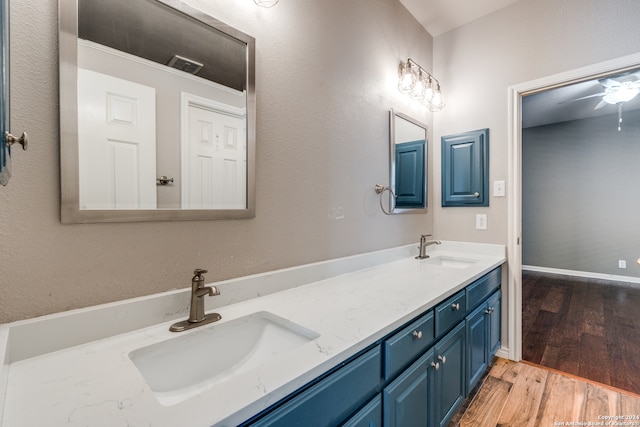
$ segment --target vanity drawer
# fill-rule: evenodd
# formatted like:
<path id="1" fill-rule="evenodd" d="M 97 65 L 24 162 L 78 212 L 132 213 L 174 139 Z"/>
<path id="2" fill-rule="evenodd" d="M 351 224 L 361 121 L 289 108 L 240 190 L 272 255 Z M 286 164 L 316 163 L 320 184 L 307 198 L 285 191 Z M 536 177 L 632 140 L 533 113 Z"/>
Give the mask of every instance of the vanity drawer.
<path id="1" fill-rule="evenodd" d="M 385 340 L 383 344 L 384 358 L 384 378 L 388 379 L 398 373 L 426 351 L 433 342 L 435 338 L 434 329 L 434 314 L 433 310 L 429 310 L 428 312 L 389 338 Z"/>
<path id="2" fill-rule="evenodd" d="M 466 315 L 466 294 L 464 289 L 453 296 L 436 306 L 435 313 L 435 333 L 436 337 L 441 336 L 462 320 Z"/>
<path id="3" fill-rule="evenodd" d="M 290 427 L 294 426 L 317 427 L 332 425 L 337 425 L 373 396 L 381 380 L 380 370 L 381 360 L 380 345 L 372 349 L 352 360 L 343 364 L 340 368 L 266 415 L 248 424 L 252 427 Z"/>
<path id="4" fill-rule="evenodd" d="M 466 292 L 466 300 L 467 308 L 471 310 L 484 300 L 501 285 L 501 267 L 498 267 L 467 287 Z"/>

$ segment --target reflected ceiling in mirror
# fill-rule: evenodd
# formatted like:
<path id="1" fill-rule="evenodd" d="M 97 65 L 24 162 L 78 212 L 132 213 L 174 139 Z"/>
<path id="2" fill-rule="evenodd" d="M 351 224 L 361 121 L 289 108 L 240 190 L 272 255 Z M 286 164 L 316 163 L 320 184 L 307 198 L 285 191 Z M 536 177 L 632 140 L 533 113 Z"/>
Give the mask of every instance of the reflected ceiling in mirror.
<path id="1" fill-rule="evenodd" d="M 393 208 L 392 213 L 396 214 L 407 213 L 425 213 L 427 206 L 427 130 L 426 125 L 406 115 L 391 109 L 390 115 L 390 186 L 392 192 L 391 199 L 395 196 L 395 200 L 390 200 L 390 204 Z"/>
<path id="2" fill-rule="evenodd" d="M 255 39 L 178 0 L 60 0 L 61 190 L 61 219 L 66 223 L 251 218 L 255 216 L 255 103 L 254 78 Z"/>

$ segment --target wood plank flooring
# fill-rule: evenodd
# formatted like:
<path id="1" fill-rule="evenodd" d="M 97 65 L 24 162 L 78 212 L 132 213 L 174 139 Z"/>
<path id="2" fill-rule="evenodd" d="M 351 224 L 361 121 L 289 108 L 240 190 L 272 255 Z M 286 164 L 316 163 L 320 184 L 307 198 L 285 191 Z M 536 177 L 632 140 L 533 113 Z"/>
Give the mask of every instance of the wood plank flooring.
<path id="1" fill-rule="evenodd" d="M 522 289 L 523 297 L 522 323 L 523 327 L 523 360 L 558 370 L 640 395 L 640 296 L 640 287 L 632 284 L 527 271 L 523 273 Z"/>
<path id="2" fill-rule="evenodd" d="M 634 396 L 526 363 L 517 363 L 502 359 L 496 359 L 494 364 L 478 389 L 471 396 L 450 424 L 450 427 L 536 427 L 580 425 L 607 425 L 602 416 L 628 416 L 632 418 L 618 421 L 628 423 L 620 425 L 640 426 L 640 396 Z"/>

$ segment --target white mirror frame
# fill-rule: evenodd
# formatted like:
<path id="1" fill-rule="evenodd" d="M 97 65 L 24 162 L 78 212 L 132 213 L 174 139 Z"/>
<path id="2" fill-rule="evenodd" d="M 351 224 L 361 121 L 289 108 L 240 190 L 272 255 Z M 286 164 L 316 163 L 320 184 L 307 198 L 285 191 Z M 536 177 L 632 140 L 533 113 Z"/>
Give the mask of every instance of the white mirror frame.
<path id="1" fill-rule="evenodd" d="M 166 209 L 148 210 L 144 209 L 116 210 L 81 210 L 79 202 L 78 128 L 77 85 L 77 38 L 78 34 L 77 9 L 77 0 L 59 0 L 59 46 L 60 92 L 60 153 L 61 175 L 61 223 L 141 222 L 145 221 L 244 219 L 255 217 L 255 166 L 256 118 L 255 75 L 255 39 L 178 0 L 155 0 L 229 35 L 245 43 L 247 47 L 247 182 L 246 209 L 227 209 L 219 210 L 197 209 Z"/>

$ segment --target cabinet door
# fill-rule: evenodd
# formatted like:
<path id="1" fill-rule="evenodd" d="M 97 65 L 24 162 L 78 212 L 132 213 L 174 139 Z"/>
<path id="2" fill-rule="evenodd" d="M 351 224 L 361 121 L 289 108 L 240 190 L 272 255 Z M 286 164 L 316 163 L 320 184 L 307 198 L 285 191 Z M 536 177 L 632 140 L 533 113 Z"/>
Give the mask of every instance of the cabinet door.
<path id="1" fill-rule="evenodd" d="M 459 406 L 464 400 L 466 396 L 466 366 L 465 362 L 466 336 L 466 322 L 462 322 L 435 346 L 436 358 L 436 363 L 440 363 L 440 368 L 435 376 L 435 385 L 433 399 L 435 406 L 434 410 L 436 418 L 433 425 L 442 427 L 447 426 Z"/>
<path id="2" fill-rule="evenodd" d="M 436 371 L 431 365 L 434 361 L 434 350 L 431 349 L 406 370 L 394 381 L 383 390 L 383 414 L 385 427 L 424 427 L 432 416 L 432 405 L 430 401 L 432 397 L 431 388 L 433 384 L 432 377 Z"/>
<path id="3" fill-rule="evenodd" d="M 487 302 L 487 307 L 491 314 L 490 315 L 488 329 L 488 347 L 489 353 L 488 357 L 491 358 L 501 346 L 501 290 L 499 290 L 489 298 Z"/>
<path id="4" fill-rule="evenodd" d="M 489 182 L 488 178 L 489 128 L 442 137 L 442 206 L 489 206 Z"/>
<path id="5" fill-rule="evenodd" d="M 252 426 L 287 427 L 323 427 L 339 425 L 372 396 L 381 379 L 381 357 L 379 347 L 376 347 L 347 364 L 319 382 L 268 414 L 248 424 Z"/>
<path id="6" fill-rule="evenodd" d="M 382 427 L 382 409 L 381 396 L 378 395 L 373 399 L 363 408 L 348 420 L 342 427 Z"/>
<path id="7" fill-rule="evenodd" d="M 476 384 L 481 377 L 487 367 L 489 358 L 489 331 L 490 315 L 487 308 L 487 304 L 483 303 L 466 318 L 467 338 L 467 390 L 471 390 Z"/>

